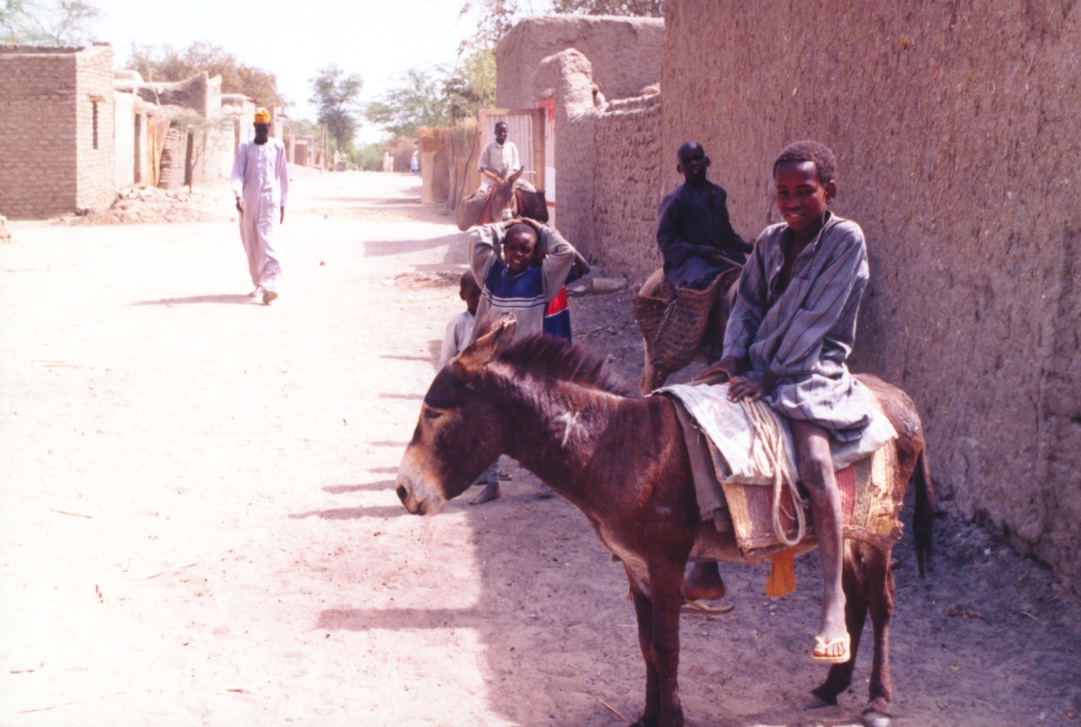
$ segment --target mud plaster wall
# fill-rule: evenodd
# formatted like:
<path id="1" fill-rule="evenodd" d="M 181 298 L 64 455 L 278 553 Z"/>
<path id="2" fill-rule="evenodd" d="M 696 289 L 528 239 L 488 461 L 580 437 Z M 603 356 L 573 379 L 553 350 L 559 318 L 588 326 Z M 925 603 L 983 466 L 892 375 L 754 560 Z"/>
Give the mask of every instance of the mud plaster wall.
<path id="1" fill-rule="evenodd" d="M 533 108 L 537 99 L 531 94 L 533 76 L 544 58 L 574 47 L 592 62 L 593 80 L 608 99 L 623 98 L 639 95 L 644 87 L 656 83 L 659 78 L 665 25 L 661 19 L 554 15 L 526 18 L 519 22 L 502 37 L 496 49 L 496 56 L 498 69 L 496 103 L 499 108 Z"/>
<path id="2" fill-rule="evenodd" d="M 35 48 L 7 46 L 0 49 L 0 213 L 13 218 L 40 218 L 71 212 L 78 208 L 103 206 L 111 202 L 114 194 L 112 56 L 111 49 L 105 45 L 82 48 Z M 98 148 L 94 150 L 94 100 L 98 100 Z"/>
<path id="3" fill-rule="evenodd" d="M 659 183 L 664 156 L 660 147 L 661 104 L 659 96 L 655 95 L 611 103 L 595 117 L 595 137 L 598 153 L 595 159 L 592 206 L 588 213 L 593 220 L 593 235 L 586 246 L 591 258 L 605 269 L 618 271 L 634 280 L 642 280 L 662 264 L 655 240 L 655 230 L 658 208 L 663 196 L 663 188 Z"/>
<path id="4" fill-rule="evenodd" d="M 1081 287 L 1081 205 L 1077 204 L 1081 95 L 1081 9 L 1076 2 L 812 2 L 803 13 L 763 13 L 741 3 L 710 0 L 669 0 L 662 80 L 664 98 L 663 149 L 670 149 L 687 136 L 701 138 L 715 163 L 710 176 L 728 189 L 733 222 L 740 233 L 756 233 L 772 219 L 770 162 L 787 142 L 814 137 L 832 146 L 839 159 L 840 194 L 835 211 L 862 224 L 868 241 L 873 281 L 863 304 L 854 368 L 879 374 L 909 391 L 924 415 L 935 477 L 950 509 L 987 522 L 1020 549 L 1050 563 L 1067 587 L 1081 589 Z M 665 165 L 668 184 L 679 181 Z"/>
<path id="5" fill-rule="evenodd" d="M 594 77 L 590 59 L 575 49 L 568 49 L 544 59 L 532 78 L 534 99 L 550 94 L 556 100 L 556 164 L 555 225 L 590 261 L 610 270 L 643 278 L 661 263 L 653 238 L 657 208 L 661 199 L 659 146 L 661 113 L 660 97 L 656 94 L 612 101 L 597 107 L 593 94 Z"/>

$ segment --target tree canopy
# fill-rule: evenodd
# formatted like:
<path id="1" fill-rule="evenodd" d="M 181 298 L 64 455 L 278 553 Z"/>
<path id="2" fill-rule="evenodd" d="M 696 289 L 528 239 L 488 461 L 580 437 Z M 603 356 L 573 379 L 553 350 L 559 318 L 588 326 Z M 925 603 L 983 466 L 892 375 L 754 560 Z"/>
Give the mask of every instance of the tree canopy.
<path id="1" fill-rule="evenodd" d="M 284 101 L 278 91 L 275 74 L 241 62 L 237 58 L 220 47 L 203 41 L 195 41 L 184 50 L 176 50 L 169 44 L 159 49 L 149 46 L 133 45 L 128 65 L 128 69 L 137 70 L 146 81 L 169 82 L 183 81 L 204 70 L 211 76 L 221 75 L 223 93 L 236 93 L 248 96 L 259 106 L 283 105 Z"/>
<path id="2" fill-rule="evenodd" d="M 91 41 L 94 22 L 100 14 L 99 9 L 82 0 L 0 0 L 0 42 L 63 46 L 81 45 Z"/>
<path id="3" fill-rule="evenodd" d="M 442 98 L 441 85 L 437 74 L 416 69 L 411 69 L 404 74 L 402 85 L 386 93 L 381 100 L 370 103 L 365 110 L 365 115 L 369 121 L 395 136 L 415 136 L 416 126 L 438 126 L 445 125 L 450 121 L 449 109 Z"/>
<path id="4" fill-rule="evenodd" d="M 362 78 L 357 74 L 346 75 L 335 63 L 320 70 L 316 78 L 310 80 L 313 92 L 310 102 L 316 105 L 318 122 L 327 126 L 329 134 L 334 138 L 340 151 L 345 152 L 351 147 L 356 131 L 359 125 L 358 116 L 362 109 L 358 100 L 363 84 Z"/>
<path id="5" fill-rule="evenodd" d="M 454 66 L 438 66 L 427 70 L 411 69 L 402 77 L 403 83 L 366 107 L 365 116 L 372 123 L 394 136 L 415 136 L 418 126 L 445 126 L 474 115 L 478 109 L 493 106 L 495 95 L 496 68 L 494 54 L 491 48 L 475 43 Z"/>

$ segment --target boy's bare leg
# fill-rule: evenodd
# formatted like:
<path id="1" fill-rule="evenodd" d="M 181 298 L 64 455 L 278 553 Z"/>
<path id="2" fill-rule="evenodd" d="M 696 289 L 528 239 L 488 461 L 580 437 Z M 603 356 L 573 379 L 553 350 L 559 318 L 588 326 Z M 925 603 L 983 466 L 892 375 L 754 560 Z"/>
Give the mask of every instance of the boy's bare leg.
<path id="1" fill-rule="evenodd" d="M 717 561 L 693 562 L 690 570 L 685 577 L 683 590 L 684 598 L 688 600 L 717 600 L 723 598 L 726 591 L 718 569 Z"/>
<path id="2" fill-rule="evenodd" d="M 829 434 L 824 428 L 806 421 L 790 420 L 797 451 L 800 478 L 810 493 L 814 527 L 822 564 L 824 585 L 820 619 L 817 637 L 827 645 L 818 655 L 828 657 L 843 656 L 848 646 L 842 641 L 847 632 L 845 620 L 845 598 L 842 585 L 843 549 L 840 493 L 837 486 L 833 469 Z"/>

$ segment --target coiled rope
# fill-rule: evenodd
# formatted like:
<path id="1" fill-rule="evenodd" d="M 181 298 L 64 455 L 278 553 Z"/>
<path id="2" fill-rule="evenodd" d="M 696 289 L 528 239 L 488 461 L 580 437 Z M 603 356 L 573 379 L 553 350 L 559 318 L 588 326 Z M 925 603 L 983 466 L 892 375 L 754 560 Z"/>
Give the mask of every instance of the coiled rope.
<path id="1" fill-rule="evenodd" d="M 744 398 L 740 402 L 757 435 L 762 439 L 764 452 L 773 470 L 772 522 L 775 535 L 785 546 L 794 547 L 804 538 L 806 527 L 805 513 L 802 504 L 802 498 L 798 490 L 796 479 L 788 465 L 788 458 L 785 453 L 785 441 L 781 435 L 777 422 L 768 405 L 760 400 L 754 402 Z M 781 502 L 782 495 L 787 489 L 795 510 L 794 518 L 797 524 L 797 532 L 794 539 L 788 538 L 780 522 Z"/>

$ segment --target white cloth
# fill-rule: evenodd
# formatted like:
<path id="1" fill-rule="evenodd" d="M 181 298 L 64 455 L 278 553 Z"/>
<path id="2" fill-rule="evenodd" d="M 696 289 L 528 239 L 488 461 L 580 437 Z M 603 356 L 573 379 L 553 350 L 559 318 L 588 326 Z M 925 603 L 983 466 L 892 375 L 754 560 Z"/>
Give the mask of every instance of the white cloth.
<path id="1" fill-rule="evenodd" d="M 471 339 L 475 321 L 474 315 L 467 310 L 455 316 L 447 325 L 444 339 L 441 350 L 440 359 L 441 365 L 445 365 L 448 361 L 459 353 L 467 346 Z"/>
<path id="2" fill-rule="evenodd" d="M 486 169 L 494 172 L 501 177 L 505 177 L 511 172 L 521 167 L 518 150 L 515 144 L 508 140 L 502 146 L 493 141 L 488 143 L 482 151 L 478 160 L 477 172 L 482 172 Z M 486 189 L 494 186 L 493 182 L 481 173 L 481 189 Z"/>
<path id="3" fill-rule="evenodd" d="M 237 150 L 231 176 L 231 185 L 235 196 L 243 200 L 244 211 L 240 214 L 239 223 L 241 238 L 247 256 L 252 283 L 266 290 L 275 290 L 281 273 L 280 260 L 274 248 L 274 240 L 280 221 L 281 210 L 286 206 L 288 194 L 288 174 L 285 147 L 278 139 L 269 138 L 265 144 L 260 145 L 251 141 L 241 143 Z"/>
<path id="4" fill-rule="evenodd" d="M 719 481 L 747 484 L 772 484 L 774 475 L 772 466 L 761 441 L 741 405 L 728 400 L 728 383 L 717 385 L 674 385 L 662 388 L 658 392 L 672 395 L 681 402 L 707 436 L 723 460 L 713 459 Z M 860 439 L 843 443 L 831 436 L 830 444 L 834 470 L 838 471 L 867 456 L 897 437 L 897 432 L 884 414 L 873 406 L 871 420 Z M 787 418 L 778 414 L 770 408 L 770 412 L 776 421 L 783 440 L 789 471 L 798 473 L 793 440 Z"/>

